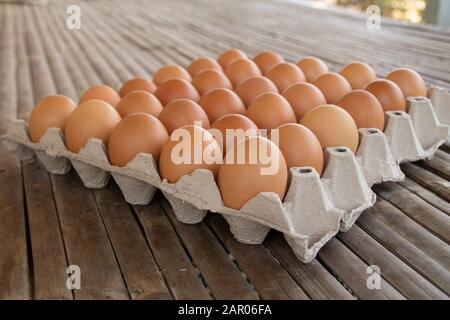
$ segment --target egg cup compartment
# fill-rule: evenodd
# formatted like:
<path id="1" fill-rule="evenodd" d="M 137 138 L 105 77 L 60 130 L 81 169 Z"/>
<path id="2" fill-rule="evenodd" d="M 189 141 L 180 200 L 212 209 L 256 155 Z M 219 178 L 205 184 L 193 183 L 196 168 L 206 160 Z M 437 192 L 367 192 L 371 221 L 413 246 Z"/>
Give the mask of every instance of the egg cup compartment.
<path id="1" fill-rule="evenodd" d="M 385 113 L 386 117 L 385 135 L 393 157 L 395 161 L 399 164 L 407 162 L 413 162 L 422 159 L 424 152 L 415 132 L 410 116 L 407 113 L 398 111 L 390 111 Z"/>
<path id="2" fill-rule="evenodd" d="M 411 97 L 407 99 L 409 109 L 408 114 L 410 115 L 413 127 L 419 141 L 422 147 L 423 151 L 422 157 L 427 159 L 431 158 L 440 146 L 447 141 L 449 134 L 449 125 L 441 124 L 438 118 L 430 99 L 423 97 Z M 449 106 L 446 107 L 450 109 Z"/>
<path id="3" fill-rule="evenodd" d="M 144 181 L 125 175 L 117 173 L 112 173 L 113 178 L 119 187 L 124 197 L 127 202 L 133 205 L 145 205 L 149 204 L 152 200 L 157 189 L 152 185 Z"/>
<path id="4" fill-rule="evenodd" d="M 402 181 L 405 177 L 398 164 L 394 159 L 388 144 L 385 134 L 378 129 L 359 129 L 359 137 L 360 143 L 356 155 L 357 160 L 369 187 L 371 187 L 376 184 L 388 181 Z"/>
<path id="5" fill-rule="evenodd" d="M 383 181 L 398 181 L 404 177 L 397 165 L 402 162 L 419 160 L 432 155 L 440 144 L 444 143 L 448 134 L 448 128 L 440 124 L 433 107 L 428 99 L 409 99 L 410 115 L 403 112 L 386 112 L 386 129 L 384 133 L 374 129 L 361 129 L 359 133 L 361 138 L 356 157 L 347 148 L 328 148 L 325 153 L 325 168 L 322 179 L 313 168 L 292 168 L 290 184 L 283 203 L 275 193 L 261 193 L 249 201 L 238 211 L 224 206 L 219 189 L 211 172 L 207 170 L 197 170 L 191 174 L 183 177 L 174 185 L 160 178 L 157 167 L 151 155 L 140 153 L 124 167 L 113 166 L 109 162 L 105 146 L 101 140 L 93 138 L 77 154 L 67 150 L 61 130 L 50 127 L 38 143 L 32 143 L 28 135 L 27 124 L 24 120 L 14 120 L 2 141 L 7 150 L 18 155 L 21 160 L 31 159 L 36 155 L 50 173 L 65 174 L 73 166 L 87 188 L 101 188 L 105 186 L 112 174 L 128 203 L 144 205 L 152 200 L 156 188 L 161 189 L 171 205 L 179 221 L 192 224 L 200 222 L 209 211 L 222 214 L 230 226 L 230 230 L 238 241 L 249 244 L 257 244 L 263 242 L 270 229 L 275 229 L 283 233 L 288 243 L 299 260 L 309 262 L 315 257 L 320 248 L 338 232 L 349 230 L 363 210 L 372 206 L 375 201 L 375 195 L 369 187 Z M 448 115 L 450 96 L 447 91 L 434 88 L 430 90 L 432 101 L 436 101 L 439 117 Z"/>
<path id="6" fill-rule="evenodd" d="M 339 147 L 327 148 L 325 152 L 325 169 L 321 179 L 330 200 L 336 208 L 343 210 L 344 214 L 341 221 L 341 231 L 347 231 L 352 227 L 356 220 L 364 210 L 371 207 L 376 202 L 376 197 L 367 182 L 355 156 L 348 148 Z"/>
<path id="7" fill-rule="evenodd" d="M 182 200 L 174 196 L 170 193 L 162 191 L 162 192 L 170 204 L 173 210 L 178 221 L 187 224 L 196 224 L 201 222 L 207 214 L 208 210 L 204 209 L 199 209 L 192 204 L 184 200 Z"/>
<path id="8" fill-rule="evenodd" d="M 436 87 L 432 87 L 429 91 L 429 97 L 430 95 L 431 102 L 438 119 L 439 119 L 442 124 L 450 125 L 450 92 L 442 88 Z"/>

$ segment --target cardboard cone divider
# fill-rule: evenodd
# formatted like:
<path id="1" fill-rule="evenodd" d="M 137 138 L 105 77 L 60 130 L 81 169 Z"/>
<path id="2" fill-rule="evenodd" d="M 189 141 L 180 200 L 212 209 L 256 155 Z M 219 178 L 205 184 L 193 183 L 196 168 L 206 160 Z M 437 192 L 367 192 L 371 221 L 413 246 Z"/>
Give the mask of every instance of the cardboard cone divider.
<path id="1" fill-rule="evenodd" d="M 429 95 L 433 106 L 435 110 L 437 117 L 442 124 L 450 125 L 450 92 L 442 88 L 436 87 L 432 87 L 429 91 Z"/>
<path id="2" fill-rule="evenodd" d="M 73 166 L 86 188 L 104 188 L 112 175 L 128 203 L 136 205 L 146 205 L 151 201 L 156 189 L 160 189 L 171 205 L 178 220 L 183 223 L 194 224 L 201 222 L 208 211 L 222 214 L 229 225 L 232 233 L 238 241 L 248 244 L 261 244 L 271 228 L 283 233 L 288 243 L 299 260 L 306 263 L 313 260 L 321 247 L 339 232 L 349 230 L 363 211 L 375 204 L 376 197 L 371 189 L 372 185 L 386 181 L 400 181 L 405 178 L 398 165 L 403 162 L 429 158 L 447 140 L 448 127 L 440 123 L 430 99 L 424 97 L 408 98 L 409 114 L 402 112 L 386 112 L 386 125 L 384 133 L 376 129 L 359 129 L 360 143 L 356 155 L 344 146 L 325 149 L 325 168 L 321 178 L 313 168 L 290 168 L 290 183 L 283 203 L 275 193 L 261 193 L 249 201 L 238 211 L 224 206 L 218 186 L 211 172 L 201 169 L 182 177 L 174 185 L 160 178 L 156 164 L 150 154 L 139 154 L 123 168 L 109 164 L 106 148 L 100 139 L 91 138 L 78 154 L 67 150 L 61 130 L 57 128 L 49 128 L 38 143 L 32 143 L 28 135 L 27 123 L 23 120 L 14 120 L 2 140 L 4 147 L 24 161 L 36 156 L 49 172 L 55 174 L 66 174 Z M 447 91 L 432 88 L 431 98 L 443 109 L 449 108 L 450 98 Z M 449 111 L 440 111 L 445 116 Z"/>

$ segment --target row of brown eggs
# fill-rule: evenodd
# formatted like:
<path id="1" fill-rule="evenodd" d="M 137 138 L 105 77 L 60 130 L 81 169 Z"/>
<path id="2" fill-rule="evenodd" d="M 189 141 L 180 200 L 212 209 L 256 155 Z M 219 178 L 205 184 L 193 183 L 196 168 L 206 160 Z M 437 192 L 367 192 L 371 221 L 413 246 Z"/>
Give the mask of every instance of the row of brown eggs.
<path id="1" fill-rule="evenodd" d="M 240 50 L 232 49 L 223 53 L 217 61 L 209 58 L 196 59 L 185 69 L 176 65 L 167 65 L 157 71 L 152 80 L 138 78 L 127 81 L 118 92 L 105 85 L 91 87 L 81 98 L 79 107 L 67 97 L 55 96 L 46 98 L 32 110 L 29 128 L 32 141 L 37 142 L 48 127 L 59 127 L 64 130 L 68 149 L 77 153 L 91 137 L 101 138 L 108 146 L 109 156 L 112 164 L 124 166 L 140 152 L 151 153 L 159 163 L 161 176 L 171 182 L 176 182 L 182 176 L 200 168 L 208 168 L 216 175 L 225 204 L 237 210 L 247 201 L 261 192 L 268 191 L 276 192 L 283 198 L 287 183 L 287 168 L 312 165 L 320 175 L 323 168 L 323 148 L 334 146 L 346 146 L 354 152 L 358 145 L 358 127 L 384 129 L 384 110 L 406 110 L 405 96 L 426 94 L 425 84 L 418 74 L 411 70 L 403 69 L 396 70 L 383 79 L 378 79 L 369 65 L 361 63 L 352 63 L 343 68 L 340 73 L 330 73 L 325 63 L 319 59 L 310 57 L 300 60 L 297 64 L 287 63 L 280 55 L 270 52 L 263 52 L 250 61 Z M 205 129 L 213 128 L 223 132 L 228 129 L 254 130 L 250 138 L 240 141 L 235 140 L 231 148 L 248 148 L 251 140 L 255 139 L 268 146 L 272 154 L 279 157 L 278 171 L 270 175 L 261 175 L 262 158 L 257 164 L 235 165 L 227 161 L 223 164 L 175 164 L 170 157 L 175 143 L 168 138 L 176 128 L 185 127 L 190 133 L 200 132 L 205 138 L 204 149 L 211 145 L 227 158 L 230 152 Z M 280 129 L 278 146 L 258 134 L 258 129 Z M 191 125 L 195 121 L 201 121 L 203 128 Z"/>

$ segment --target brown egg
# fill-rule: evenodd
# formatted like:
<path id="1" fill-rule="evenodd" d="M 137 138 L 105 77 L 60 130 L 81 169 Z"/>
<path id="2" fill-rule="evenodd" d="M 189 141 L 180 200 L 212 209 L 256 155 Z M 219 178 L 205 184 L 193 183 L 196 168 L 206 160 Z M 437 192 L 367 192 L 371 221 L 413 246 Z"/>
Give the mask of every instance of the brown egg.
<path id="1" fill-rule="evenodd" d="M 406 101 L 403 93 L 401 89 L 393 82 L 389 80 L 384 79 L 380 79 L 372 82 L 364 89 L 371 93 L 378 99 L 382 106 L 385 111 L 406 111 Z"/>
<path id="2" fill-rule="evenodd" d="M 364 63 L 357 62 L 353 62 L 343 67 L 339 73 L 349 82 L 353 90 L 365 88 L 369 83 L 377 78 L 375 71 L 368 64 Z"/>
<path id="3" fill-rule="evenodd" d="M 230 63 L 231 63 L 235 60 L 242 58 L 247 58 L 246 54 L 240 50 L 232 48 L 225 51 L 219 56 L 218 61 L 220 65 L 221 65 L 223 69 L 226 69 Z"/>
<path id="4" fill-rule="evenodd" d="M 265 93 L 256 98 L 249 106 L 247 110 L 247 115 L 259 128 L 266 129 L 273 129 L 287 123 L 296 123 L 296 119 L 295 114 L 287 100 L 279 94 L 273 93 Z"/>
<path id="5" fill-rule="evenodd" d="M 236 113 L 241 114 L 245 114 L 245 107 L 243 103 L 239 97 L 236 93 L 228 89 L 223 88 L 219 88 L 208 91 L 205 95 L 203 95 L 200 99 L 198 103 L 203 109 L 206 113 L 211 123 L 215 121 L 219 118 L 227 114 Z"/>
<path id="6" fill-rule="evenodd" d="M 357 149 L 359 140 L 358 129 L 353 119 L 349 113 L 340 107 L 333 105 L 323 105 L 315 108 L 308 112 L 302 119 L 300 123 L 308 128 L 315 134 L 323 148 L 324 149 L 331 147 L 347 147 L 355 153 Z"/>
<path id="7" fill-rule="evenodd" d="M 210 58 L 204 57 L 206 58 L 200 58 L 196 59 L 189 65 L 188 69 L 187 69 L 191 76 L 194 77 L 199 73 L 205 70 L 212 69 L 222 72 L 223 70 L 219 63 L 216 61 Z"/>
<path id="8" fill-rule="evenodd" d="M 231 83 L 224 73 L 216 70 L 209 69 L 201 72 L 196 75 L 193 79 L 192 84 L 197 90 L 201 96 L 210 90 L 218 88 L 223 88 L 232 89 Z"/>
<path id="9" fill-rule="evenodd" d="M 239 83 L 235 89 L 235 91 L 239 96 L 242 100 L 246 106 L 250 105 L 254 100 L 256 98 L 261 94 L 269 92 L 278 93 L 278 89 L 272 81 L 265 77 L 261 76 L 252 77 L 245 80 Z"/>
<path id="10" fill-rule="evenodd" d="M 240 82 L 248 78 L 256 76 L 261 76 L 261 73 L 257 65 L 251 60 L 245 58 L 241 58 L 236 60 L 229 64 L 225 71 L 226 76 L 228 77 L 231 82 L 233 86 L 237 86 Z"/>
<path id="11" fill-rule="evenodd" d="M 211 129 L 210 131 L 214 136 L 221 147 L 224 153 L 232 147 L 238 142 L 248 137 L 258 135 L 258 127 L 247 117 L 241 114 L 228 114 L 223 116 L 217 120 L 211 125 Z"/>
<path id="12" fill-rule="evenodd" d="M 360 90 L 354 90 L 342 98 L 337 104 L 339 106 L 346 110 L 353 118 L 358 128 L 375 128 L 384 131 L 384 122 L 385 122 L 383 109 L 377 98 L 368 91 Z"/>
<path id="13" fill-rule="evenodd" d="M 298 83 L 292 85 L 283 91 L 282 95 L 287 99 L 295 113 L 298 122 L 309 110 L 315 107 L 326 103 L 326 99 L 320 90 L 315 86 L 309 83 L 304 82 Z"/>
<path id="14" fill-rule="evenodd" d="M 286 161 L 288 169 L 295 167 L 313 167 L 320 176 L 323 170 L 324 159 L 322 147 L 319 141 L 312 131 L 306 127 L 295 123 L 290 124 L 285 124 L 278 128 L 278 137 L 279 141 L 278 145 Z"/>
<path id="15" fill-rule="evenodd" d="M 220 167 L 218 181 L 219 188 L 225 205 L 230 208 L 238 210 L 242 208 L 247 202 L 263 192 L 272 192 L 278 195 L 281 201 L 283 201 L 287 186 L 288 178 L 288 173 L 286 163 L 282 154 L 276 145 L 269 140 L 260 136 L 253 136 L 241 141 L 225 155 L 224 163 Z M 245 156 L 242 163 L 234 155 L 244 154 Z"/>
<path id="16" fill-rule="evenodd" d="M 172 79 L 165 82 L 156 89 L 155 95 L 160 101 L 164 106 L 174 100 L 183 98 L 191 100 L 197 102 L 200 98 L 198 93 L 196 89 L 190 83 L 185 80 L 179 79 Z"/>
<path id="17" fill-rule="evenodd" d="M 128 116 L 120 121 L 116 127 L 111 132 L 108 145 L 108 153 L 111 164 L 119 166 L 125 166 L 140 153 L 147 153 L 152 155 L 157 164 L 163 146 L 169 138 L 167 131 L 162 123 L 158 119 L 151 115 L 142 113 L 137 113 Z"/>
<path id="18" fill-rule="evenodd" d="M 209 129 L 210 123 L 207 116 L 205 112 L 196 102 L 186 99 L 177 99 L 165 106 L 159 116 L 159 120 L 163 123 L 170 135 L 175 129 L 188 125 L 194 125 L 196 121 L 201 122 L 203 128 Z"/>
<path id="19" fill-rule="evenodd" d="M 110 134 L 116 125 L 120 122 L 121 118 L 116 109 L 106 102 L 99 100 L 89 100 L 76 107 L 66 120 L 65 131 L 65 137 L 67 148 L 73 152 L 78 153 L 82 147 L 84 147 L 90 138 L 97 138 L 102 140 L 106 146 L 108 143 Z"/>
<path id="20" fill-rule="evenodd" d="M 305 82 L 305 77 L 301 69 L 296 65 L 292 63 L 280 63 L 271 68 L 266 74 L 266 75 L 277 87 L 280 92 L 281 92 L 291 85 L 298 82 Z"/>
<path id="21" fill-rule="evenodd" d="M 169 65 L 166 65 L 161 68 L 154 74 L 153 81 L 158 87 L 165 82 L 172 79 L 181 79 L 190 82 L 192 79 L 189 73 L 183 68 L 177 65 L 171 64 L 167 64 Z"/>
<path id="22" fill-rule="evenodd" d="M 128 80 L 124 83 L 119 91 L 119 96 L 123 97 L 130 93 L 134 91 L 144 91 L 148 92 L 152 94 L 156 91 L 156 85 L 152 82 L 154 81 L 146 79 L 140 78 L 136 78 Z"/>
<path id="23" fill-rule="evenodd" d="M 118 105 L 116 109 L 123 119 L 125 116 L 136 113 L 144 113 L 152 115 L 158 117 L 163 108 L 159 100 L 152 94 L 146 91 L 133 91 L 122 98 Z"/>
<path id="24" fill-rule="evenodd" d="M 400 68 L 395 70 L 388 74 L 385 78 L 392 81 L 398 85 L 402 91 L 405 97 L 415 97 L 420 96 L 427 97 L 427 92 L 426 85 L 423 79 L 416 71 L 409 69 L 404 68 Z"/>
<path id="25" fill-rule="evenodd" d="M 114 107 L 118 106 L 117 105 L 120 101 L 120 96 L 115 90 L 108 86 L 104 85 L 96 85 L 91 87 L 81 96 L 80 100 L 80 104 L 89 100 L 101 100 L 105 102 L 106 102 Z"/>
<path id="26" fill-rule="evenodd" d="M 219 162 L 222 158 L 222 154 L 219 146 L 212 135 L 206 130 L 200 127 L 190 125 L 178 129 L 173 133 L 162 149 L 159 162 L 160 175 L 170 183 L 175 183 L 183 176 L 188 175 L 199 169 L 206 169 L 211 171 L 216 179 L 219 168 Z"/>
<path id="27" fill-rule="evenodd" d="M 284 58 L 279 54 L 275 52 L 270 51 L 266 51 L 258 54 L 252 60 L 256 63 L 260 70 L 262 74 L 265 74 L 269 69 L 277 64 L 285 62 Z"/>
<path id="28" fill-rule="evenodd" d="M 64 132 L 66 120 L 69 115 L 76 107 L 75 102 L 66 96 L 58 95 L 49 96 L 41 100 L 33 109 L 30 115 L 28 129 L 31 141 L 37 143 L 49 128 L 60 128 Z"/>
<path id="29" fill-rule="evenodd" d="M 303 71 L 307 82 L 312 82 L 317 79 L 317 78 L 323 74 L 328 73 L 329 70 L 327 65 L 326 65 L 324 61 L 315 57 L 305 57 L 297 62 L 297 66 Z"/>
<path id="30" fill-rule="evenodd" d="M 345 78 L 339 74 L 330 72 L 322 75 L 316 79 L 313 83 L 315 86 L 319 88 L 324 95 L 326 99 L 328 104 L 334 104 L 338 102 L 338 101 L 352 90 L 351 86 Z"/>

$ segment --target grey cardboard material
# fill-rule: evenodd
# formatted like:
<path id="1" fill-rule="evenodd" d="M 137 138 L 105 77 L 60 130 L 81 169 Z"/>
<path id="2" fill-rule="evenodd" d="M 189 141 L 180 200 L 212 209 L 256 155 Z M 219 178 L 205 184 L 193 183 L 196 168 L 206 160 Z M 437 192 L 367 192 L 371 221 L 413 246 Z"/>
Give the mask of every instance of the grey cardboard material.
<path id="1" fill-rule="evenodd" d="M 201 222 L 209 210 L 223 215 L 236 239 L 245 244 L 258 244 L 263 242 L 271 228 L 282 232 L 298 259 L 304 262 L 312 261 L 321 247 L 340 231 L 348 231 L 363 211 L 375 203 L 376 198 L 370 187 L 384 181 L 399 181 L 405 178 L 399 167 L 399 163 L 430 157 L 448 135 L 448 127 L 440 124 L 430 100 L 426 98 L 409 99 L 409 114 L 400 112 L 386 112 L 386 128 L 384 133 L 375 129 L 360 129 L 360 144 L 355 156 L 348 148 L 328 148 L 325 152 L 325 169 L 321 179 L 313 168 L 291 168 L 290 173 L 290 182 L 283 204 L 275 193 L 261 193 L 244 205 L 240 211 L 225 207 L 219 189 L 211 172 L 207 170 L 197 170 L 191 174 L 183 177 L 174 185 L 160 178 L 156 164 L 150 154 L 139 154 L 124 167 L 113 166 L 109 162 L 106 149 L 101 140 L 93 138 L 77 154 L 66 150 L 63 133 L 58 128 L 49 128 L 38 143 L 32 143 L 28 136 L 27 123 L 22 120 L 15 120 L 2 140 L 6 149 L 24 159 L 31 159 L 36 155 L 50 173 L 65 175 L 73 166 L 87 188 L 104 188 L 112 175 L 128 203 L 144 206 L 151 201 L 156 189 L 160 189 L 168 200 L 180 222 L 194 224 Z M 448 106 L 447 100 L 442 97 L 443 93 L 434 93 L 441 107 Z"/>

